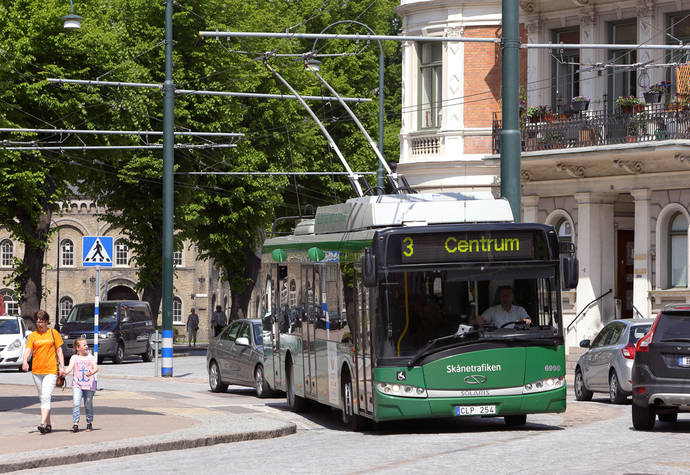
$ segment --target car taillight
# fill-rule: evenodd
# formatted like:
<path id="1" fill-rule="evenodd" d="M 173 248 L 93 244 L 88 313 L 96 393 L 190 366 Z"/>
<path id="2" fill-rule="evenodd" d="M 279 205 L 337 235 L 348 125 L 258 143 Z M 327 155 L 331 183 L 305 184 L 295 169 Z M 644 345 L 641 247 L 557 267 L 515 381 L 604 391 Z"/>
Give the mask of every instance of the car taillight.
<path id="1" fill-rule="evenodd" d="M 636 349 L 637 352 L 649 352 L 649 346 L 652 342 L 655 329 L 659 321 L 661 316 L 661 311 L 657 317 L 648 334 L 646 335 L 637 342 Z"/>
<path id="2" fill-rule="evenodd" d="M 634 359 L 635 353 L 635 345 L 631 344 L 630 344 L 621 349 L 623 356 L 627 359 Z"/>
<path id="3" fill-rule="evenodd" d="M 645 392 L 645 388 L 643 387 L 636 387 L 638 388 L 634 388 L 634 393 L 639 395 Z"/>

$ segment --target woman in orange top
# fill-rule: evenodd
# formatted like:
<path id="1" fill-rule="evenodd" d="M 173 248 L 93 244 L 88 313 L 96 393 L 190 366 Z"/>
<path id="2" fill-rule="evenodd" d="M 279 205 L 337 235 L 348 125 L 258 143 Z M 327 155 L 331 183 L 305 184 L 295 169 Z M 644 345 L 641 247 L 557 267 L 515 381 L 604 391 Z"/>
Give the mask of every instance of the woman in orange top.
<path id="1" fill-rule="evenodd" d="M 60 335 L 56 330 L 48 328 L 49 316 L 43 309 L 35 312 L 34 319 L 37 329 L 28 338 L 23 356 L 22 369 L 28 372 L 28 357 L 33 351 L 32 370 L 33 378 L 38 391 L 41 405 L 41 424 L 37 427 L 41 434 L 50 433 L 52 429 L 50 415 L 52 393 L 55 387 L 58 374 L 64 375 L 64 358 L 61 346 L 63 341 Z"/>

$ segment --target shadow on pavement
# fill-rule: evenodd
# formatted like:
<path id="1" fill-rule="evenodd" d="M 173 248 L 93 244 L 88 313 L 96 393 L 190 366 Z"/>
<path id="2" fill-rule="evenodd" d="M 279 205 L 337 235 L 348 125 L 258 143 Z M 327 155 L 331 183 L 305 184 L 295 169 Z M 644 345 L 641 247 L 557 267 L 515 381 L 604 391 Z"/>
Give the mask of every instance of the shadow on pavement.
<path id="1" fill-rule="evenodd" d="M 164 413 L 155 411 L 141 410 L 123 407 L 101 406 L 94 404 L 94 412 L 99 415 L 165 415 Z M 72 406 L 68 407 L 52 407 L 51 412 L 52 415 L 72 415 Z M 34 415 L 40 415 L 40 407 L 29 409 L 19 409 L 14 412 L 25 414 Z M 37 398 L 33 398 L 35 404 Z M 53 400 L 55 403 L 55 396 Z"/>
<path id="2" fill-rule="evenodd" d="M 14 411 L 21 412 L 21 409 L 31 406 L 39 404 L 39 400 L 35 390 L 35 388 L 26 386 L 31 389 L 32 396 L 18 396 L 0 397 L 0 412 Z M 52 400 L 53 402 L 64 401 L 72 401 L 72 395 L 53 395 Z M 36 412 L 40 413 L 40 408 L 36 407 Z"/>

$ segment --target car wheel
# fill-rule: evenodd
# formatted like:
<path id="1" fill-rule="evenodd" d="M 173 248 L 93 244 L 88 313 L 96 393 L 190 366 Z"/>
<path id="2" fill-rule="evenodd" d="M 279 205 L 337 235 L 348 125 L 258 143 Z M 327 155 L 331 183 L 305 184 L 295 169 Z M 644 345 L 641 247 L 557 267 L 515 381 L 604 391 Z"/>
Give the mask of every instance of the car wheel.
<path id="1" fill-rule="evenodd" d="M 648 431 L 652 430 L 655 424 L 656 415 L 654 406 L 639 406 L 633 402 L 632 411 L 632 420 L 634 428 L 638 430 Z"/>
<path id="2" fill-rule="evenodd" d="M 113 357 L 113 363 L 117 364 L 121 364 L 123 363 L 125 354 L 124 353 L 124 346 L 120 343 L 119 342 L 114 356 Z"/>
<path id="3" fill-rule="evenodd" d="M 612 371 L 609 380 L 609 396 L 611 403 L 616 404 L 623 404 L 627 399 L 627 395 L 621 390 L 616 373 L 615 371 Z"/>
<path id="4" fill-rule="evenodd" d="M 361 431 L 363 424 L 363 418 L 354 412 L 354 394 L 352 382 L 350 375 L 346 373 L 343 378 L 341 389 L 341 394 L 342 408 L 341 406 L 343 424 L 351 431 Z"/>
<path id="5" fill-rule="evenodd" d="M 294 412 L 303 412 L 307 408 L 306 402 L 304 398 L 296 395 L 295 390 L 295 384 L 293 370 L 293 365 L 290 359 L 286 364 L 287 389 L 286 394 L 287 403 L 290 409 Z"/>
<path id="6" fill-rule="evenodd" d="M 579 367 L 576 368 L 574 385 L 575 394 L 577 401 L 591 401 L 593 394 L 593 392 L 588 390 L 585 385 L 582 373 Z"/>
<path id="7" fill-rule="evenodd" d="M 678 417 L 678 413 L 667 413 L 665 414 L 659 414 L 658 417 L 659 421 L 664 422 L 673 423 L 677 421 Z"/>
<path id="8" fill-rule="evenodd" d="M 510 415 L 504 416 L 504 420 L 507 426 L 512 427 L 522 426 L 526 424 L 526 420 L 527 416 L 525 413 L 520 415 Z"/>
<path id="9" fill-rule="evenodd" d="M 255 385 L 257 397 L 262 398 L 268 397 L 271 392 L 270 388 L 264 377 L 264 368 L 260 363 L 255 369 L 254 375 L 255 379 Z"/>
<path id="10" fill-rule="evenodd" d="M 149 362 L 153 361 L 154 357 L 154 350 L 148 342 L 147 345 L 146 352 L 141 355 L 144 362 Z"/>
<path id="11" fill-rule="evenodd" d="M 214 360 L 209 367 L 209 383 L 211 391 L 215 393 L 224 392 L 227 390 L 228 386 L 227 384 L 223 384 L 220 371 L 217 364 Z"/>

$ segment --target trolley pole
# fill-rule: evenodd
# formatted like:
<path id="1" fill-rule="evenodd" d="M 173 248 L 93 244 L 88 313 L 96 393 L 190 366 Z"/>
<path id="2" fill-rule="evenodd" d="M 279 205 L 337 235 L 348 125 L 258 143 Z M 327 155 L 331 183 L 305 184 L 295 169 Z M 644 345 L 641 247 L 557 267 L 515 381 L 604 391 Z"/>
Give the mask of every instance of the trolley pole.
<path id="1" fill-rule="evenodd" d="M 174 94 L 172 50 L 173 42 L 172 34 L 173 22 L 173 0 L 166 0 L 165 25 L 165 79 L 163 87 L 164 96 L 163 119 L 163 180 L 162 239 L 162 334 L 163 338 L 161 376 L 166 377 L 173 377 L 173 339 L 172 316 L 173 268 L 173 224 L 174 202 L 173 188 L 174 172 Z"/>
<path id="2" fill-rule="evenodd" d="M 520 163 L 521 141 L 519 126 L 518 104 L 519 96 L 519 52 L 520 48 L 518 0 L 502 0 L 502 28 L 503 32 L 502 47 L 502 128 L 500 138 L 500 162 L 501 196 L 509 201 L 516 222 L 521 222 L 520 191 L 520 181 L 521 167 Z"/>

